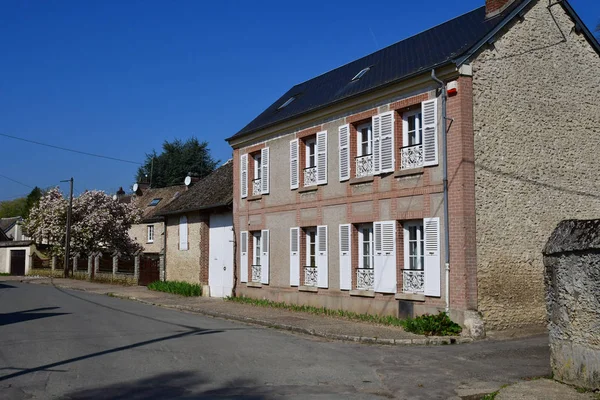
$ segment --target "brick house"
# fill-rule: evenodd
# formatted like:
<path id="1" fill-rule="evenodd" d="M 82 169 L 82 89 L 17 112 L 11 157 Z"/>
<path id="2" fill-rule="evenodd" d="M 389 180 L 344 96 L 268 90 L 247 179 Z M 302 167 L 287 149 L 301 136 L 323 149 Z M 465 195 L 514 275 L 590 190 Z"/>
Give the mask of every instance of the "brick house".
<path id="1" fill-rule="evenodd" d="M 458 323 L 481 315 L 489 330 L 543 326 L 545 319 L 541 247 L 561 219 L 597 217 L 600 204 L 600 186 L 595 178 L 600 165 L 596 152 L 600 122 L 599 100 L 600 46 L 567 1 L 515 0 L 488 0 L 484 6 L 291 88 L 238 133 L 227 139 L 234 150 L 234 218 L 239 245 L 236 256 L 240 267 L 238 293 L 246 296 L 379 314 L 414 315 L 447 309 Z"/>
<path id="2" fill-rule="evenodd" d="M 161 210 L 158 214 L 166 223 L 165 279 L 195 283 L 203 286 L 203 294 L 215 297 L 223 297 L 231 294 L 234 276 L 233 265 L 233 231 L 232 227 L 233 163 L 229 160 L 206 177 L 196 182 L 187 179 L 188 188 L 181 193 L 179 197 Z"/>

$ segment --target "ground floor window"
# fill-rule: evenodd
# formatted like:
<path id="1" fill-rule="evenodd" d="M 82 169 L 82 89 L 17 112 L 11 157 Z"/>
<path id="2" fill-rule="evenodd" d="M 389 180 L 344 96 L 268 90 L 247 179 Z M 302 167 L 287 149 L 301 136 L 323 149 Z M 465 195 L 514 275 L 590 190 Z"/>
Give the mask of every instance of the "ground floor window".
<path id="1" fill-rule="evenodd" d="M 252 282 L 261 282 L 261 232 L 257 231 L 252 233 L 253 240 L 253 244 L 252 251 L 253 249 L 252 262 Z"/>
<path id="2" fill-rule="evenodd" d="M 375 260 L 374 255 L 374 246 L 373 223 L 358 225 L 358 252 L 359 250 L 358 265 L 356 279 L 356 288 L 362 290 L 373 290 L 374 278 L 374 264 Z"/>
<path id="3" fill-rule="evenodd" d="M 404 259 L 403 282 L 403 291 L 410 293 L 422 293 L 424 289 L 424 236 L 423 221 L 411 221 L 404 223 Z"/>
<path id="4" fill-rule="evenodd" d="M 305 236 L 305 251 L 306 257 L 304 269 L 304 282 L 305 286 L 317 286 L 318 282 L 317 259 L 317 230 L 315 226 L 311 228 L 304 228 Z"/>

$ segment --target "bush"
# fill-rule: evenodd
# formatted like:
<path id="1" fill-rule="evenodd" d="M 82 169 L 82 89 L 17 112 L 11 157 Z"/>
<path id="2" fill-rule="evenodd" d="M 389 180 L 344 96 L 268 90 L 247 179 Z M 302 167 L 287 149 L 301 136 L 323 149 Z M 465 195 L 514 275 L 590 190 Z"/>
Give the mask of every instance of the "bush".
<path id="1" fill-rule="evenodd" d="M 454 323 L 444 312 L 440 312 L 436 315 L 426 314 L 413 319 L 412 317 L 405 320 L 403 326 L 406 331 L 427 336 L 453 336 L 461 333 L 462 329 L 459 324 Z"/>
<path id="2" fill-rule="evenodd" d="M 156 281 L 151 283 L 147 286 L 149 290 L 160 291 L 189 297 L 194 296 L 201 296 L 202 292 L 201 286 L 197 284 L 191 284 L 186 282 L 176 281 Z"/>

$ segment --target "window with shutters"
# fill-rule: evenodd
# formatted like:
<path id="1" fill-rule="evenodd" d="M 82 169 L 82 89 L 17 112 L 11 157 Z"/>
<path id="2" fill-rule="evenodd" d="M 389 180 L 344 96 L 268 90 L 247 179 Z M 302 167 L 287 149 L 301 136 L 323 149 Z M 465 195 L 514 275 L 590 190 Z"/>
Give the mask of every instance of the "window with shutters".
<path id="1" fill-rule="evenodd" d="M 375 260 L 374 255 L 374 243 L 373 224 L 362 224 L 358 226 L 358 238 L 359 262 L 357 270 L 356 283 L 356 288 L 360 290 L 373 290 L 374 280 L 374 264 Z"/>
<path id="2" fill-rule="evenodd" d="M 256 153 L 252 154 L 253 166 L 252 192 L 253 197 L 262 193 L 262 180 L 261 182 L 262 174 L 262 163 L 261 152 Z"/>
<path id="3" fill-rule="evenodd" d="M 403 113 L 402 147 L 400 152 L 401 162 L 401 169 L 408 169 L 422 167 L 423 165 L 423 134 L 422 113 L 420 109 Z"/>
<path id="4" fill-rule="evenodd" d="M 317 185 L 317 161 L 316 136 L 312 136 L 304 139 L 304 158 L 303 179 L 304 187 L 312 186 Z"/>
<path id="5" fill-rule="evenodd" d="M 304 228 L 305 240 L 305 252 L 304 281 L 304 286 L 317 286 L 318 282 L 317 259 L 317 245 L 318 239 L 316 226 L 309 228 Z"/>
<path id="6" fill-rule="evenodd" d="M 356 177 L 373 176 L 373 139 L 372 122 L 361 124 L 356 127 L 357 137 L 357 155 L 355 159 L 356 161 Z"/>
<path id="7" fill-rule="evenodd" d="M 261 265 L 261 250 L 262 252 L 261 243 L 261 231 L 251 232 L 252 236 L 252 251 L 251 282 L 261 283 L 261 274 L 262 270 Z"/>
<path id="8" fill-rule="evenodd" d="M 424 234 L 423 221 L 412 221 L 404 223 L 404 259 L 403 282 L 403 291 L 407 293 L 423 293 L 425 281 L 424 268 L 424 244 Z"/>

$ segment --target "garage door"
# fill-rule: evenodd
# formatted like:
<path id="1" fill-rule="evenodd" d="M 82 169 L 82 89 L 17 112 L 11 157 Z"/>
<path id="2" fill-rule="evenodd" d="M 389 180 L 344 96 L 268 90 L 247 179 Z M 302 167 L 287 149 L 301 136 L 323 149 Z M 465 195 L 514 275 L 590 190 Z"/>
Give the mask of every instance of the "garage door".
<path id="1" fill-rule="evenodd" d="M 11 275 L 16 275 L 21 276 L 25 275 L 25 268 L 26 250 L 10 250 L 11 257 L 10 258 L 11 271 Z"/>

